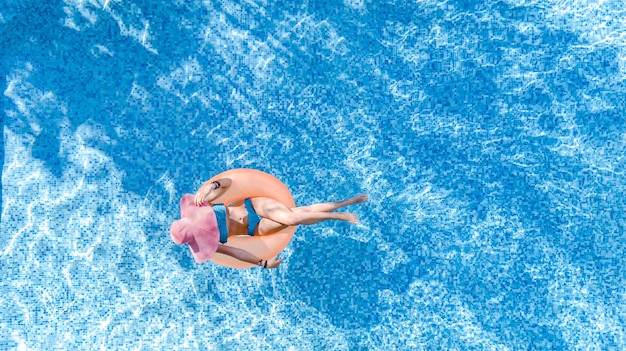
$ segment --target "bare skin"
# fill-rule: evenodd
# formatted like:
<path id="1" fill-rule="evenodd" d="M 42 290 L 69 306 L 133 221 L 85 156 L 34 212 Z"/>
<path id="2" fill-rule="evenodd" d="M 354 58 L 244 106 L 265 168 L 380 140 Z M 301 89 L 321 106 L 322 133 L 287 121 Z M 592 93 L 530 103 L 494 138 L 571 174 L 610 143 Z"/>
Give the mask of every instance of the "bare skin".
<path id="1" fill-rule="evenodd" d="M 262 266 L 265 268 L 277 268 L 282 262 L 284 260 L 276 257 L 269 260 L 262 260 L 245 250 L 225 245 L 219 245 L 217 249 L 217 253 L 221 253 L 235 258 L 242 261 Z"/>
<path id="2" fill-rule="evenodd" d="M 329 202 L 291 208 L 273 199 L 266 197 L 258 197 L 250 199 L 254 208 L 258 215 L 262 218 L 256 230 L 254 235 L 266 235 L 278 232 L 289 226 L 310 225 L 327 220 L 339 220 L 351 223 L 358 223 L 358 216 L 348 212 L 330 212 L 349 205 L 363 203 L 369 199 L 365 193 L 339 202 Z M 247 234 L 248 224 L 248 213 L 242 201 L 227 207 L 227 224 L 229 235 Z M 263 265 L 267 262 L 267 268 L 277 268 L 283 260 L 276 258 L 264 261 L 244 250 L 223 245 L 219 245 L 217 252 L 228 255 L 246 262 Z M 194 203 L 198 206 L 211 202 L 220 196 L 231 183 L 229 178 L 218 179 L 219 186 L 208 187 L 195 195 Z"/>

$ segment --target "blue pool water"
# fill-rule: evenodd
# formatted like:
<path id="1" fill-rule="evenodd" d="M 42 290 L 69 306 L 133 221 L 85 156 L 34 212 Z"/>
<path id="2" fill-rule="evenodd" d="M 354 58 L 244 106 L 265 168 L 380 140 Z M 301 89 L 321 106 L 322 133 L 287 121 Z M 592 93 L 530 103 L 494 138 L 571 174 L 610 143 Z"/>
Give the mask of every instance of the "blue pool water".
<path id="1" fill-rule="evenodd" d="M 271 1 L 0 0 L 3 145 L 0 265 L 0 349 L 5 350 L 535 350 L 625 350 L 626 300 L 625 177 L 626 5 L 616 0 L 363 1 L 306 1 L 288 5 Z M 298 204 L 303 205 L 368 193 L 371 201 L 350 208 L 361 219 L 360 225 L 330 222 L 300 228 L 282 255 L 286 260 L 278 270 L 234 270 L 211 264 L 195 264 L 187 248 L 173 244 L 168 227 L 178 216 L 178 200 L 218 172 L 239 167 L 260 169 L 276 176 L 290 188 Z"/>

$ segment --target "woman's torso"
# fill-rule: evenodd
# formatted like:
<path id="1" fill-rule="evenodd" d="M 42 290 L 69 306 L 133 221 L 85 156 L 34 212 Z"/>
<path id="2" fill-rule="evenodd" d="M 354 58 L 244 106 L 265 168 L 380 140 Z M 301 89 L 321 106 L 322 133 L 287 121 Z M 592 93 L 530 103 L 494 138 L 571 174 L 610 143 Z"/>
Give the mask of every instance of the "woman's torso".
<path id="1" fill-rule="evenodd" d="M 242 201 L 238 201 L 233 204 L 226 207 L 226 217 L 228 232 L 229 236 L 234 235 L 246 235 L 248 230 L 248 213 Z"/>

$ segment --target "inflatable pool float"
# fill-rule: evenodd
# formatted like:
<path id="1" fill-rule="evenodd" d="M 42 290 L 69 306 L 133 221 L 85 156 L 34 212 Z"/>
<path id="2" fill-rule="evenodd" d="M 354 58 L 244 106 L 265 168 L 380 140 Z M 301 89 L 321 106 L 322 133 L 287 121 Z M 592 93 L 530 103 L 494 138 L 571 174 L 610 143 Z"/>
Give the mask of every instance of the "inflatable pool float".
<path id="1" fill-rule="evenodd" d="M 181 219 L 173 223 L 171 229 L 172 239 L 178 244 L 188 243 L 196 262 L 203 262 L 209 260 L 220 265 L 233 268 L 250 268 L 256 265 L 241 261 L 227 255 L 216 253 L 219 242 L 219 232 L 215 214 L 211 206 L 195 206 L 193 201 L 194 195 L 186 194 L 181 200 Z M 258 170 L 248 169 L 233 169 L 219 174 L 206 181 L 199 191 L 210 186 L 213 181 L 223 178 L 228 178 L 232 180 L 232 184 L 217 198 L 210 203 L 227 205 L 239 200 L 256 197 L 268 197 L 278 201 L 291 208 L 295 208 L 295 202 L 291 193 L 283 183 L 272 175 Z M 296 227 L 288 227 L 274 234 L 249 236 L 245 235 L 239 235 L 229 236 L 225 245 L 245 250 L 264 260 L 271 259 L 280 253 L 288 244 L 295 233 Z"/>

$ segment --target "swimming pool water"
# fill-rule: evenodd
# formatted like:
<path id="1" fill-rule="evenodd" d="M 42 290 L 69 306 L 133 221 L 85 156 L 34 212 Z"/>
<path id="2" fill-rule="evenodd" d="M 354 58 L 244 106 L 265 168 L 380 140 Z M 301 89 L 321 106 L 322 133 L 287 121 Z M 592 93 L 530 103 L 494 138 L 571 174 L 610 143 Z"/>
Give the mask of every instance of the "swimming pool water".
<path id="1" fill-rule="evenodd" d="M 263 1 L 208 1 L 78 0 L 15 2 L 0 0 L 3 136 L 2 196 L 0 255 L 0 350 L 100 349 L 109 350 L 475 350 L 614 350 L 625 348 L 626 291 L 624 213 L 626 121 L 623 109 L 626 73 L 624 6 L 620 1 L 549 0 L 545 1 L 307 1 L 288 5 Z M 370 202 L 349 208 L 362 219 L 359 225 L 330 222 L 300 228 L 283 254 L 285 261 L 278 270 L 234 270 L 210 264 L 195 264 L 187 248 L 173 244 L 168 227 L 178 216 L 178 199 L 221 171 L 239 167 L 256 168 L 275 175 L 290 188 L 298 205 L 369 194 Z"/>

